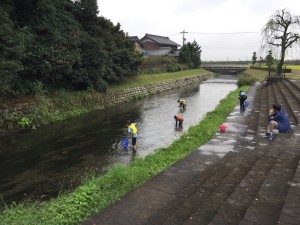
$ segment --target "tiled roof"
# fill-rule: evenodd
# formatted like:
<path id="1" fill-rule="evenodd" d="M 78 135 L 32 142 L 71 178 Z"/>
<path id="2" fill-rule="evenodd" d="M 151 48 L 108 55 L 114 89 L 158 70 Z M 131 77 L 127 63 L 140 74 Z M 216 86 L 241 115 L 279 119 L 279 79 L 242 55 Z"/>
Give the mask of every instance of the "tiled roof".
<path id="1" fill-rule="evenodd" d="M 150 34 L 146 34 L 141 40 L 142 41 L 147 38 L 148 38 L 158 43 L 163 44 L 174 46 L 174 45 L 176 46 L 180 46 L 180 45 L 171 40 L 167 37 L 155 35 Z"/>

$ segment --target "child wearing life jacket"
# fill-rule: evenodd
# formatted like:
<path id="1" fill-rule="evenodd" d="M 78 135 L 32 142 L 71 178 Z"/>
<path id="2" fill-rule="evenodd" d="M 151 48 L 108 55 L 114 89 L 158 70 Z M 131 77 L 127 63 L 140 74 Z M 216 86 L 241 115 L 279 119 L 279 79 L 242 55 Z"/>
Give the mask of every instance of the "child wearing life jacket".
<path id="1" fill-rule="evenodd" d="M 179 107 L 182 107 L 180 108 L 185 109 L 187 104 L 188 103 L 184 100 L 178 100 L 177 102 L 179 103 Z"/>
<path id="2" fill-rule="evenodd" d="M 129 132 L 132 136 L 132 148 L 133 154 L 136 154 L 136 149 L 137 133 L 137 129 L 134 123 L 130 123 L 132 122 L 129 120 L 127 120 L 128 134 Z"/>
<path id="3" fill-rule="evenodd" d="M 181 127 L 183 123 L 183 119 L 182 115 L 174 115 L 175 123 L 175 127 L 179 127 L 177 126 Z"/>

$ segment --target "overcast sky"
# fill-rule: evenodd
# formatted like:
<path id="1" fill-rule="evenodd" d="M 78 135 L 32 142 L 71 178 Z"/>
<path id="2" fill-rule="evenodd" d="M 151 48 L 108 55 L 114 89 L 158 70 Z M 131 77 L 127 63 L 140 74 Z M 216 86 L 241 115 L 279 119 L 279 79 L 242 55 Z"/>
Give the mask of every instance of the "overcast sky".
<path id="1" fill-rule="evenodd" d="M 98 0 L 98 4 L 100 15 L 110 20 L 115 24 L 120 23 L 122 30 L 130 36 L 137 36 L 141 39 L 146 33 L 168 37 L 172 40 L 181 45 L 183 36 L 180 32 L 184 30 L 189 33 L 185 34 L 186 41 L 193 42 L 195 39 L 202 49 L 202 60 L 206 61 L 211 60 L 251 60 L 253 52 L 256 51 L 258 56 L 266 57 L 264 52 L 260 54 L 261 30 L 271 16 L 277 10 L 286 9 L 290 10 L 291 14 L 300 16 L 300 0 L 151 0 L 147 1 L 135 0 Z M 291 52 L 287 55 L 287 59 L 300 59 L 300 48 L 293 48 Z"/>

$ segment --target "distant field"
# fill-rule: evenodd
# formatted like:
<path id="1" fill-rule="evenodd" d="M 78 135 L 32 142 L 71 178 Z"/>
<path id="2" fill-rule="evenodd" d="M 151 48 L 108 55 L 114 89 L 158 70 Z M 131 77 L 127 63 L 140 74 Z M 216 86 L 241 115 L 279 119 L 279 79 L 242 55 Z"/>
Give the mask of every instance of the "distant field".
<path id="1" fill-rule="evenodd" d="M 244 72 L 247 74 L 249 74 L 251 75 L 259 80 L 261 80 L 266 79 L 264 78 L 268 76 L 268 71 L 253 69 L 248 69 Z M 299 79 L 300 79 L 300 66 L 294 66 L 299 69 L 293 69 L 291 70 L 295 70 L 291 72 L 293 73 L 288 73 L 286 74 L 286 78 Z M 292 68 L 292 66 L 290 67 L 286 67 L 288 68 Z"/>
<path id="2" fill-rule="evenodd" d="M 300 65 L 293 65 L 291 66 L 287 66 L 287 68 L 289 68 L 293 70 L 300 70 Z"/>

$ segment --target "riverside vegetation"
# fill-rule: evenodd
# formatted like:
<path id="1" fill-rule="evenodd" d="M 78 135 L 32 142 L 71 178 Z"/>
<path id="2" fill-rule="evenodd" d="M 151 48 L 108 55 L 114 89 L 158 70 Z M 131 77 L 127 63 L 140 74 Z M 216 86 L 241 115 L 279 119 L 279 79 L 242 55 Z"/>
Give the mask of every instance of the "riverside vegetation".
<path id="1" fill-rule="evenodd" d="M 16 225 L 21 224 L 45 224 L 49 225 L 68 224 L 77 224 L 116 201 L 122 196 L 149 179 L 168 167 L 172 164 L 211 139 L 217 130 L 219 125 L 221 125 L 237 103 L 237 96 L 240 89 L 247 90 L 248 86 L 244 86 L 228 94 L 219 104 L 216 109 L 206 114 L 202 121 L 198 124 L 189 128 L 187 132 L 183 133 L 181 137 L 166 148 L 157 149 L 155 153 L 147 156 L 143 159 L 137 158 L 128 166 L 116 165 L 104 175 L 100 176 L 96 176 L 90 175 L 83 180 L 82 185 L 70 193 L 63 194 L 47 202 L 23 203 L 7 205 L 3 206 L 0 216 L 0 224 L 12 224 Z"/>

